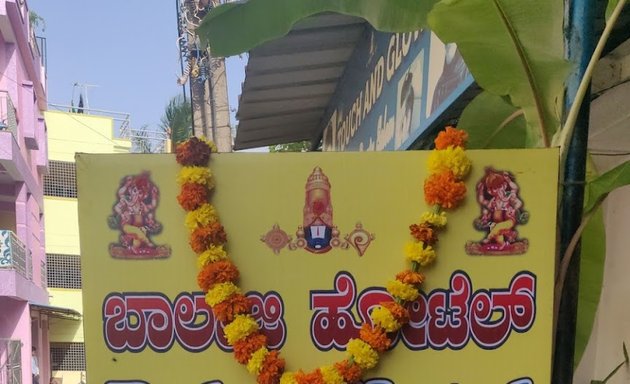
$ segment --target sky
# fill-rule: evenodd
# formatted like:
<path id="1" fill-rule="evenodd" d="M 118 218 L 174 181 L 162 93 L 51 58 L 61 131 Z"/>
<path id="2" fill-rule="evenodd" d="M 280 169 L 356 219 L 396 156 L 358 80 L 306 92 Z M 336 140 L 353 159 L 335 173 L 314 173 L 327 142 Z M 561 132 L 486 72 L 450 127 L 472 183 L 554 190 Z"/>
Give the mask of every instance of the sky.
<path id="1" fill-rule="evenodd" d="M 74 93 L 74 105 L 78 103 L 79 88 L 74 89 L 75 83 L 96 85 L 87 89 L 89 108 L 130 113 L 132 128 L 138 128 L 146 124 L 151 128 L 156 128 L 170 98 L 182 93 L 182 87 L 176 83 L 177 76 L 181 73 L 178 48 L 175 0 L 148 1 L 144 0 L 28 0 L 29 8 L 45 20 L 45 30 L 37 33 L 47 38 L 47 53 L 48 103 L 70 105 Z M 244 60 L 237 57 L 228 60 L 228 83 L 231 109 L 235 109 L 243 77 Z"/>

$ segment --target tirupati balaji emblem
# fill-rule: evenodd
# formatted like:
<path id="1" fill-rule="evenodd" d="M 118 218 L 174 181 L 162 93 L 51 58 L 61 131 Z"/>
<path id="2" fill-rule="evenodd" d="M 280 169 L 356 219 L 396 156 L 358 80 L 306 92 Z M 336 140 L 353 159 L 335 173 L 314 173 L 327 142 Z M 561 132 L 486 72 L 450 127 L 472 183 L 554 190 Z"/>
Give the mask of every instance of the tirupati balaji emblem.
<path id="1" fill-rule="evenodd" d="M 109 227 L 120 232 L 118 243 L 110 243 L 109 248 L 110 255 L 115 258 L 130 259 L 145 259 L 166 258 L 170 256 L 171 250 L 168 245 L 156 245 L 151 238 L 162 231 L 162 225 L 156 219 L 156 210 L 159 199 L 159 191 L 156 185 L 151 181 L 149 172 L 144 172 L 138 175 L 128 175 L 122 179 L 117 194 L 117 200 L 112 209 L 112 214 L 108 218 Z"/>
<path id="2" fill-rule="evenodd" d="M 295 241 L 275 223 L 271 230 L 261 237 L 262 241 L 277 254 L 282 249 L 288 246 L 289 250 L 304 249 L 312 253 L 319 254 L 327 252 L 333 248 L 348 249 L 351 245 L 361 257 L 370 244 L 374 239 L 374 235 L 364 230 L 361 223 L 357 223 L 352 231 L 340 239 L 340 232 L 333 222 L 333 209 L 331 195 L 331 183 L 320 167 L 315 167 L 307 180 L 305 188 L 305 202 L 303 210 L 303 224 L 297 228 Z"/>
<path id="3" fill-rule="evenodd" d="M 473 224 L 476 229 L 485 233 L 484 238 L 479 242 L 468 241 L 465 247 L 466 251 L 469 255 L 513 255 L 526 253 L 528 246 L 528 240 L 520 237 L 516 226 L 526 224 L 529 218 L 529 213 L 523 209 L 524 204 L 519 195 L 519 187 L 513 175 L 506 171 L 500 171 L 487 167 L 485 174 L 476 186 L 477 200 L 481 209 L 481 215 L 475 219 Z"/>

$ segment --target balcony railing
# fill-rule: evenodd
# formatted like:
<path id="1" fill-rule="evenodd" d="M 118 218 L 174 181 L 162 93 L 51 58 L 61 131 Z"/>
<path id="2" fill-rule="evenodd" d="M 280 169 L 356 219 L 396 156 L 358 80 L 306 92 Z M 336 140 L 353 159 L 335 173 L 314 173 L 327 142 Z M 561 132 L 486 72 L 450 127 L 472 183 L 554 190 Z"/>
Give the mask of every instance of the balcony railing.
<path id="1" fill-rule="evenodd" d="M 9 131 L 13 134 L 14 138 L 17 138 L 17 125 L 16 110 L 9 95 L 8 91 L 0 91 L 0 131 Z"/>
<path id="2" fill-rule="evenodd" d="M 47 262 L 43 261 L 41 261 L 40 276 L 41 286 L 43 287 L 47 287 L 47 281 L 48 277 L 47 270 Z"/>
<path id="3" fill-rule="evenodd" d="M 22 375 L 21 346 L 20 340 L 0 339 L 0 384 L 23 384 Z"/>
<path id="4" fill-rule="evenodd" d="M 18 238 L 15 233 L 9 230 L 0 230 L 0 269 L 13 269 L 27 279 L 32 280 L 32 266 L 31 255 L 22 242 Z"/>

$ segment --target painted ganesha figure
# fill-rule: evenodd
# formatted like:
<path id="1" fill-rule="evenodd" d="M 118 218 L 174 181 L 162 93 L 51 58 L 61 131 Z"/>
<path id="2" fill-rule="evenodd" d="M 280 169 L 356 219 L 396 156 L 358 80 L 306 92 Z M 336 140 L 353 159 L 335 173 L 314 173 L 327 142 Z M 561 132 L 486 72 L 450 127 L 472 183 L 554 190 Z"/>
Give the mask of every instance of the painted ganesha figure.
<path id="1" fill-rule="evenodd" d="M 155 218 L 155 211 L 158 205 L 159 193 L 157 186 L 150 181 L 150 176 L 148 172 L 144 172 L 138 175 L 128 176 L 122 179 L 120 187 L 117 192 L 117 201 L 113 208 L 113 214 L 108 219 L 109 227 L 120 231 L 119 244 L 110 244 L 110 254 L 115 257 L 131 258 L 135 257 L 166 257 L 170 255 L 170 247 L 158 246 L 151 240 L 150 236 L 160 233 L 163 227 Z"/>
<path id="2" fill-rule="evenodd" d="M 517 229 L 518 225 L 526 224 L 529 218 L 529 213 L 523 209 L 524 204 L 519 195 L 519 187 L 513 175 L 506 171 L 498 171 L 489 167 L 476 187 L 477 201 L 481 209 L 481 215 L 473 222 L 475 229 L 485 232 L 485 237 L 479 242 L 468 242 L 466 246 L 467 253 L 472 254 L 502 255 L 511 254 L 522 254 L 528 249 L 528 240 L 520 239 Z"/>

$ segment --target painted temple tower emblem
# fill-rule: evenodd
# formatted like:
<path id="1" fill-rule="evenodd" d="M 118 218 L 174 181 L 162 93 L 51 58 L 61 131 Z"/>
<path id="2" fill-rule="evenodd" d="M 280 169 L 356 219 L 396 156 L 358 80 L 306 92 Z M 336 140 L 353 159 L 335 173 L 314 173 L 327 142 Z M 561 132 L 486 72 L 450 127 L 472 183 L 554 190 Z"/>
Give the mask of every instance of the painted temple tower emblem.
<path id="1" fill-rule="evenodd" d="M 166 258 L 170 256 L 171 250 L 168 245 L 156 245 L 151 237 L 162 232 L 162 224 L 156 220 L 156 211 L 159 200 L 159 191 L 156 185 L 151 181 L 149 171 L 136 175 L 128 175 L 122 179 L 116 196 L 116 202 L 112 209 L 112 214 L 108 218 L 108 224 L 110 228 L 119 231 L 119 243 L 110 243 L 109 252 L 112 257 L 124 259 L 147 259 Z"/>
<path id="2" fill-rule="evenodd" d="M 519 187 L 511 172 L 496 170 L 488 166 L 483 176 L 476 186 L 477 201 L 481 209 L 480 214 L 473 222 L 475 229 L 484 233 L 484 237 L 479 241 L 468 241 L 465 248 L 468 255 L 513 255 L 526 253 L 528 246 L 528 240 L 520 237 L 517 226 L 526 224 L 529 219 L 529 212 L 525 211 L 523 201 L 519 195 Z"/>
<path id="3" fill-rule="evenodd" d="M 357 223 L 353 230 L 341 239 L 339 229 L 333 223 L 333 209 L 331 193 L 331 183 L 320 167 L 315 167 L 307 180 L 305 187 L 305 198 L 302 225 L 298 226 L 296 233 L 296 238 L 293 242 L 291 237 L 276 224 L 260 239 L 276 253 L 287 246 L 290 250 L 302 249 L 317 254 L 326 253 L 333 248 L 346 249 L 353 247 L 361 257 L 374 239 L 374 235 L 364 230 L 361 223 Z"/>

